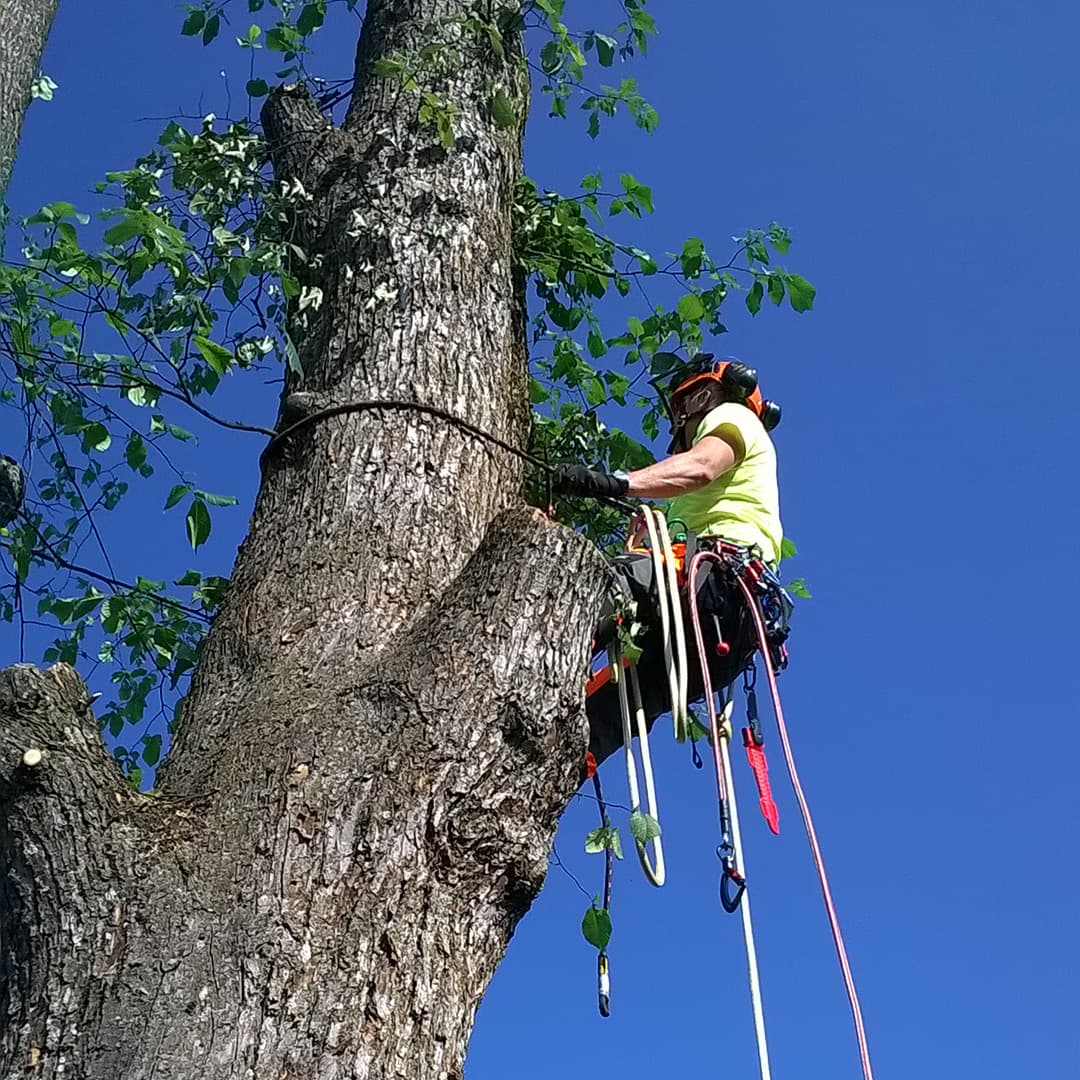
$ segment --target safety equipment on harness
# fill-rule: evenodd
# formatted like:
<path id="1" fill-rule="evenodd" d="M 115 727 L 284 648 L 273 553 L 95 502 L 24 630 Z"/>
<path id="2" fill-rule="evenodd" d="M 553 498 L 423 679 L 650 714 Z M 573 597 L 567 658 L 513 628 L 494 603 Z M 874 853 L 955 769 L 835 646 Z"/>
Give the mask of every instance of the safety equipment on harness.
<path id="1" fill-rule="evenodd" d="M 873 1080 L 865 1027 L 814 827 L 795 766 L 776 681 L 776 672 L 787 664 L 785 641 L 792 603 L 773 573 L 752 550 L 720 540 L 697 543 L 688 535 L 686 545 L 671 545 L 663 517 L 642 507 L 642 526 L 631 532 L 630 545 L 643 530 L 649 534 L 654 557 L 658 548 L 663 565 L 653 567 L 657 590 L 668 588 L 668 568 L 678 568 L 679 578 L 671 611 L 680 612 L 685 593 L 701 674 L 701 686 L 709 714 L 709 727 L 716 777 L 721 842 L 716 850 L 721 862 L 720 901 L 726 912 L 741 912 L 761 1080 L 771 1080 L 761 989 L 730 755 L 733 674 L 717 659 L 731 657 L 740 662 L 747 701 L 747 725 L 742 731 L 743 743 L 757 784 L 760 809 L 772 833 L 778 832 L 778 815 L 772 795 L 763 748 L 764 736 L 757 712 L 755 688 L 756 670 L 743 642 L 724 642 L 720 621 L 701 602 L 709 594 L 700 582 L 720 575 L 739 599 L 739 618 L 729 609 L 726 623 L 742 635 L 742 613 L 750 620 L 755 650 L 763 661 L 782 747 L 811 848 L 853 1016 L 864 1080 Z M 625 663 L 618 643 L 613 648 L 608 669 L 591 677 L 586 691 L 590 699 L 610 681 L 618 687 L 632 808 L 637 812 L 639 803 L 626 684 L 630 683 L 651 814 L 656 814 L 646 715 L 642 707 L 637 665 Z M 674 710 L 689 679 L 682 676 L 668 645 L 675 636 L 670 625 L 665 634 L 665 662 Z M 641 842 L 638 854 L 650 881 L 663 876 L 663 854 L 656 836 L 656 868 L 650 866 Z M 609 986 L 606 950 L 600 958 L 602 1014 L 609 1015 Z M 713 622 L 717 636 L 712 649 L 706 646 L 706 614 Z M 607 825 L 606 809 L 600 796 L 598 778 L 594 776 L 603 824 Z M 606 865 L 605 908 L 610 896 L 610 859 Z M 726 680 L 713 688 L 716 671 Z"/>
<path id="2" fill-rule="evenodd" d="M 690 417 L 707 412 L 721 403 L 730 402 L 744 405 L 756 414 L 767 431 L 773 430 L 780 422 L 782 411 L 777 403 L 763 399 L 759 389 L 756 370 L 737 360 L 716 360 L 712 354 L 700 354 L 688 364 L 683 365 L 669 382 L 665 393 L 656 380 L 652 380 L 670 417 L 672 438 L 668 449 L 669 454 L 680 448 L 685 449 L 691 434 L 684 429 Z"/>
<path id="3" fill-rule="evenodd" d="M 589 498 L 620 497 L 626 494 L 629 486 L 629 479 L 626 473 L 618 472 L 611 474 L 589 469 L 580 465 L 559 466 L 554 472 L 552 478 L 552 488 L 555 493 Z"/>

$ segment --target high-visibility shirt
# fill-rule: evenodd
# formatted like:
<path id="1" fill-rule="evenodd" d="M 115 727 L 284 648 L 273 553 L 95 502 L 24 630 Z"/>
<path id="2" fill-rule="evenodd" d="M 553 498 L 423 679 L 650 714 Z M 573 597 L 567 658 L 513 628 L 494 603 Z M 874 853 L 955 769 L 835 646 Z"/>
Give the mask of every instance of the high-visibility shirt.
<path id="1" fill-rule="evenodd" d="M 722 435 L 743 451 L 737 464 L 702 488 L 672 499 L 668 515 L 670 521 L 681 521 L 697 535 L 720 537 L 744 546 L 758 545 L 766 562 L 776 566 L 780 562 L 783 532 L 780 518 L 776 451 L 768 434 L 755 412 L 741 404 L 729 402 L 721 404 L 706 414 L 693 439 L 693 446 L 710 435 Z"/>

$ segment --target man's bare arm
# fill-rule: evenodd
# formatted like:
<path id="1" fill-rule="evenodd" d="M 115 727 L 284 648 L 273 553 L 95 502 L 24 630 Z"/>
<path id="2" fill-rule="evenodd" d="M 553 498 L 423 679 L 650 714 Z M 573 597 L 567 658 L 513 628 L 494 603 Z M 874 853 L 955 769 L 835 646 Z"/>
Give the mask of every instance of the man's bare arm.
<path id="1" fill-rule="evenodd" d="M 740 456 L 740 448 L 724 434 L 704 436 L 691 450 L 675 454 L 661 461 L 629 474 L 628 496 L 640 498 L 667 498 L 685 494 L 700 489 L 736 465 Z"/>

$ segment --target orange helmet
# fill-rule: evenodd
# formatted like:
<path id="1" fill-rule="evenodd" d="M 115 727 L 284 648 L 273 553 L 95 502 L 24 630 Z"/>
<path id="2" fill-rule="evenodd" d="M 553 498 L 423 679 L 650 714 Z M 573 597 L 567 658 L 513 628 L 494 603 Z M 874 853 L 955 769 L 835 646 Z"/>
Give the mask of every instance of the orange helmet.
<path id="1" fill-rule="evenodd" d="M 767 432 L 773 430 L 781 419 L 781 409 L 777 403 L 763 399 L 759 389 L 756 370 L 734 359 L 716 361 L 712 354 L 699 354 L 669 382 L 668 395 L 663 399 L 671 420 L 672 440 L 667 452 L 671 453 L 684 437 L 686 421 L 692 416 L 710 409 L 723 402 L 732 402 L 743 404 L 758 416 Z"/>

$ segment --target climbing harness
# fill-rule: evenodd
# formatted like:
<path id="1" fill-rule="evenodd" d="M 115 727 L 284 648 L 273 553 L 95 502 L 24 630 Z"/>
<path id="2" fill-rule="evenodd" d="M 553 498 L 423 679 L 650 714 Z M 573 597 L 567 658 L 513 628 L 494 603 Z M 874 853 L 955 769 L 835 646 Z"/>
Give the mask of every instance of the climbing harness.
<path id="1" fill-rule="evenodd" d="M 755 653 L 763 662 L 784 757 L 810 844 L 854 1021 L 864 1080 L 874 1080 L 863 1018 L 810 810 L 798 776 L 777 686 L 777 671 L 788 663 L 785 642 L 791 603 L 776 576 L 753 551 L 721 540 L 703 542 L 699 551 L 688 536 L 686 545 L 672 544 L 664 517 L 642 506 L 640 522 L 630 534 L 647 532 L 662 633 L 665 667 L 677 737 L 688 732 L 689 679 L 683 629 L 682 596 L 686 595 L 708 717 L 716 781 L 720 842 L 716 851 L 721 863 L 719 898 L 724 911 L 741 915 L 761 1080 L 771 1080 L 763 1002 L 731 760 L 733 681 L 714 688 L 699 596 L 698 577 L 705 571 L 724 575 L 752 623 L 750 650 L 743 653 L 745 642 L 725 641 L 716 612 L 710 613 L 715 635 L 713 656 L 741 662 L 747 722 L 740 735 L 756 785 L 760 811 L 771 832 L 779 833 L 779 815 L 772 793 L 757 703 Z M 648 742 L 647 722 L 635 665 L 626 663 L 619 643 L 609 649 L 609 667 L 589 678 L 589 695 L 609 681 L 617 682 L 632 811 L 640 810 L 637 776 L 631 744 L 630 705 L 626 687 L 630 684 L 650 815 L 656 818 L 656 800 Z M 650 865 L 644 844 L 638 844 L 638 854 L 647 877 L 653 884 L 663 884 L 664 868 L 660 837 L 655 838 L 656 866 Z M 601 1013 L 609 1014 L 607 952 L 600 952 Z M 610 849 L 605 863 L 605 908 L 610 897 Z M 608 825 L 607 810 L 600 797 L 599 778 L 594 776 L 603 824 Z"/>

